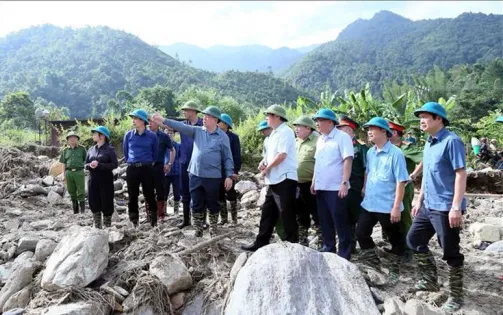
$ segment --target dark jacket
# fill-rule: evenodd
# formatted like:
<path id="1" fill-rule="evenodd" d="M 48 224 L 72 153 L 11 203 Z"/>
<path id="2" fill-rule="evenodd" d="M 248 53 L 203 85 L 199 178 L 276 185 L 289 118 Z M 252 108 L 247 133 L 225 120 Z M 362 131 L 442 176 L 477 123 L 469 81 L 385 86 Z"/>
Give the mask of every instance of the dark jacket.
<path id="1" fill-rule="evenodd" d="M 104 143 L 100 148 L 97 144 L 93 146 L 88 150 L 86 158 L 86 169 L 90 171 L 91 177 L 96 176 L 100 176 L 101 174 L 108 173 L 112 174 L 113 169 L 118 168 L 118 162 L 115 150 L 113 146 L 108 143 Z M 95 160 L 98 161 L 98 166 L 94 169 L 89 166 L 90 163 Z"/>
<path id="2" fill-rule="evenodd" d="M 241 168 L 241 164 L 240 141 L 238 135 L 237 135 L 229 130 L 225 133 L 227 134 L 229 138 L 232 155 L 234 163 L 234 167 L 233 172 L 234 174 L 238 174 Z"/>

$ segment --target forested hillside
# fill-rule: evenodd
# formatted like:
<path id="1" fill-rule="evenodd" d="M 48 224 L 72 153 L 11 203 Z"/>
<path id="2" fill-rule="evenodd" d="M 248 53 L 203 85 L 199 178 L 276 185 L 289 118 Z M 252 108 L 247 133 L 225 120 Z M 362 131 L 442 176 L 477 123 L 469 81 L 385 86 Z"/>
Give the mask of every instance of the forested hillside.
<path id="1" fill-rule="evenodd" d="M 321 91 L 327 82 L 333 89 L 360 88 L 367 82 L 372 82 L 373 92 L 380 92 L 384 81 L 392 79 L 406 79 L 414 75 L 426 74 L 434 65 L 446 70 L 460 64 L 486 63 L 498 57 L 503 57 L 503 15 L 492 15 L 465 13 L 454 19 L 443 19 L 412 21 L 387 11 L 381 11 L 369 20 L 358 20 L 348 26 L 336 40 L 322 45 L 310 53 L 287 72 L 286 77 L 294 86 L 312 91 Z"/>
<path id="2" fill-rule="evenodd" d="M 72 117 L 87 117 L 93 112 L 99 114 L 105 111 L 108 100 L 116 96 L 117 91 L 124 90 L 134 95 L 142 88 L 151 87 L 157 84 L 170 88 L 175 92 L 181 92 L 192 86 L 206 88 L 221 87 L 227 95 L 235 97 L 239 101 L 245 101 L 260 105 L 274 102 L 295 101 L 300 92 L 280 80 L 267 75 L 253 72 L 216 74 L 191 67 L 176 60 L 132 35 L 106 27 L 91 27 L 79 29 L 61 28 L 48 25 L 23 30 L 0 39 L 0 98 L 10 92 L 28 91 L 33 99 L 42 98 L 59 106 L 68 106 Z"/>

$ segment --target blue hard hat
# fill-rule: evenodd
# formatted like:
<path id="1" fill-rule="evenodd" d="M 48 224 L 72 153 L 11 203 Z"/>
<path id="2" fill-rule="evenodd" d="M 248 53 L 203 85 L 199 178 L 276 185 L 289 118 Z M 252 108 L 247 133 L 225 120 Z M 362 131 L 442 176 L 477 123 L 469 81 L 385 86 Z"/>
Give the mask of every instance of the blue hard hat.
<path id="1" fill-rule="evenodd" d="M 91 132 L 97 132 L 104 135 L 109 141 L 110 139 L 110 132 L 108 128 L 104 126 L 99 126 L 92 129 L 91 128 Z"/>
<path id="2" fill-rule="evenodd" d="M 496 120 L 496 122 L 503 123 L 503 116 L 499 116 Z"/>
<path id="3" fill-rule="evenodd" d="M 367 128 L 373 126 L 381 128 L 385 130 L 386 130 L 387 135 L 388 137 L 392 137 L 392 133 L 388 122 L 384 119 L 381 117 L 375 117 L 371 119 L 362 127 Z"/>
<path id="4" fill-rule="evenodd" d="M 326 108 L 321 108 L 323 109 L 319 109 L 317 113 L 312 117 L 313 120 L 322 119 L 326 119 L 331 120 L 337 124 L 338 124 L 337 118 L 335 113 L 330 109 Z"/>
<path id="5" fill-rule="evenodd" d="M 260 131 L 270 128 L 270 126 L 268 126 L 268 124 L 266 120 L 264 120 L 260 122 L 257 128 L 257 131 Z"/>
<path id="6" fill-rule="evenodd" d="M 128 115 L 131 117 L 135 117 L 138 118 L 142 120 L 147 124 L 149 123 L 148 119 L 148 115 L 146 111 L 143 109 L 137 109 Z"/>
<path id="7" fill-rule="evenodd" d="M 419 118 L 419 114 L 423 113 L 427 113 L 434 114 L 438 116 L 439 116 L 445 120 L 445 126 L 449 125 L 449 121 L 447 118 L 447 114 L 445 109 L 441 104 L 434 102 L 430 102 L 426 103 L 420 108 L 414 111 L 414 115 Z"/>
<path id="8" fill-rule="evenodd" d="M 222 121 L 230 127 L 228 128 L 232 128 L 232 119 L 228 114 L 224 113 L 222 115 L 221 113 L 220 120 Z"/>

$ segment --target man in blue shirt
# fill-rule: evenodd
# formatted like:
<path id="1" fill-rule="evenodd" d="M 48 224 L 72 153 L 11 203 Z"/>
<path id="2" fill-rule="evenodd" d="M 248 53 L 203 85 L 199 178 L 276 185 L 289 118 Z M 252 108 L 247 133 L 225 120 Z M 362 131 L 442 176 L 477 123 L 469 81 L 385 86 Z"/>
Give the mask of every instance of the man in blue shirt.
<path id="1" fill-rule="evenodd" d="M 233 224 L 237 224 L 237 194 L 234 188 L 234 186 L 238 178 L 238 175 L 241 168 L 241 164 L 240 141 L 238 135 L 230 131 L 232 128 L 232 118 L 227 114 L 223 113 L 221 116 L 221 120 L 219 124 L 219 128 L 226 133 L 229 138 L 230 144 L 234 165 L 232 177 L 233 183 L 231 190 L 226 191 L 223 182 L 220 189 L 219 201 L 220 207 L 220 215 L 221 219 L 220 224 L 223 225 L 228 223 L 227 200 L 230 202 L 231 207 L 230 211 Z M 225 177 L 224 172 L 222 177 Z"/>
<path id="2" fill-rule="evenodd" d="M 193 148 L 193 138 L 181 133 L 180 134 L 181 139 L 180 148 L 180 168 L 181 190 L 183 210 L 183 222 L 178 226 L 180 229 L 190 225 L 190 218 L 191 196 L 189 188 L 189 174 L 188 169 L 192 154 Z M 186 119 L 183 123 L 190 126 L 203 126 L 203 120 L 197 117 L 197 116 L 200 111 L 195 101 L 189 99 L 182 107 L 183 114 Z"/>
<path id="3" fill-rule="evenodd" d="M 153 122 L 150 125 L 150 130 L 156 134 L 158 138 L 159 146 L 158 154 L 155 160 L 154 167 L 154 185 L 156 196 L 157 204 L 157 216 L 163 221 L 165 217 L 165 209 L 166 205 L 164 193 L 165 190 L 164 185 L 164 174 L 169 171 L 172 166 L 174 161 L 175 153 L 171 140 L 168 135 L 159 129 L 160 126 Z M 165 165 L 165 156 L 168 149 L 171 153 L 171 159 Z M 149 213 L 149 208 L 146 206 L 147 214 Z"/>
<path id="4" fill-rule="evenodd" d="M 133 118 L 133 125 L 135 129 L 128 131 L 125 135 L 123 141 L 123 151 L 125 160 L 128 164 L 126 181 L 127 181 L 129 200 L 128 206 L 129 210 L 129 217 L 132 223 L 137 227 L 139 218 L 138 209 L 138 204 L 139 188 L 141 183 L 146 205 L 150 211 L 149 219 L 152 226 L 157 225 L 157 211 L 154 190 L 154 177 L 153 166 L 158 156 L 159 146 L 157 134 L 145 128 L 148 123 L 148 115 L 144 109 L 137 109 L 128 115 Z"/>
<path id="5" fill-rule="evenodd" d="M 171 167 L 168 172 L 165 173 L 165 201 L 167 201 L 169 196 L 171 185 L 173 188 L 173 196 L 174 204 L 173 208 L 174 210 L 174 214 L 177 215 L 179 211 L 180 195 L 180 165 L 179 161 L 180 155 L 180 144 L 174 140 L 175 131 L 171 128 L 166 128 L 166 133 L 170 138 L 175 151 L 175 157 Z M 166 150 L 165 160 L 165 164 L 167 164 L 171 161 L 173 155 L 170 150 Z"/>
<path id="6" fill-rule="evenodd" d="M 390 142 L 392 135 L 388 122 L 380 117 L 374 117 L 363 126 L 367 129 L 368 138 L 374 145 L 367 153 L 367 164 L 364 188 L 365 195 L 361 205 L 364 211 L 360 214 L 356 233 L 362 252 L 362 259 L 372 266 L 379 266 L 380 262 L 375 251 L 375 244 L 372 238 L 373 227 L 379 222 L 382 228 L 386 233 L 392 246 L 391 253 L 397 256 L 394 260 L 388 275 L 391 284 L 395 284 L 398 280 L 400 259 L 405 253 L 405 234 L 400 224 L 403 207 L 403 198 L 405 190 L 405 185 L 409 177 L 406 166 L 405 158 L 401 150 Z"/>
<path id="7" fill-rule="evenodd" d="M 445 312 L 456 312 L 463 304 L 463 269 L 464 257 L 460 252 L 460 230 L 463 220 L 462 215 L 466 209 L 465 189 L 467 179 L 464 144 L 458 136 L 445 128 L 449 123 L 444 106 L 434 102 L 430 102 L 425 104 L 414 113 L 420 118 L 420 129 L 429 134 L 424 150 L 423 159 L 423 174 L 421 192 L 411 213 L 415 218 L 407 236 L 407 244 L 413 251 L 419 267 L 421 278 L 415 286 L 416 290 L 433 291 L 439 291 L 437 272 L 434 258 L 428 247 L 429 240 L 436 234 L 443 251 L 442 259 L 447 261 L 449 268 L 449 280 L 450 294 L 449 298 L 442 308 Z"/>
<path id="8" fill-rule="evenodd" d="M 209 217 L 210 221 L 210 235 L 213 236 L 217 234 L 217 227 L 220 208 L 218 203 L 219 191 L 222 178 L 222 169 L 225 171 L 225 177 L 224 184 L 227 191 L 232 188 L 232 179 L 234 164 L 230 147 L 229 138 L 217 125 L 221 115 L 220 110 L 214 106 L 209 106 L 204 110 L 203 127 L 195 126 L 190 126 L 174 120 L 164 118 L 157 113 L 152 119 L 159 124 L 163 124 L 176 130 L 185 135 L 194 139 L 194 148 L 189 165 L 189 181 L 196 237 L 202 237 L 203 233 L 204 213 L 207 206 L 210 213 Z"/>

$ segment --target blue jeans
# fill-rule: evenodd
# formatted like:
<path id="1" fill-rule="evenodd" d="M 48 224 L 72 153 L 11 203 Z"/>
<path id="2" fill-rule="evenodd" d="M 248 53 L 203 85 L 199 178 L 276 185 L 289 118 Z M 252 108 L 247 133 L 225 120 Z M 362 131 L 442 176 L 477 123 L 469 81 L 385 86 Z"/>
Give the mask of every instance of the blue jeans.
<path id="1" fill-rule="evenodd" d="M 204 213 L 206 206 L 211 214 L 218 214 L 220 210 L 220 207 L 218 202 L 220 189 L 220 185 L 222 180 L 221 178 L 204 178 L 189 174 L 190 189 L 192 208 L 193 213 Z"/>
<path id="2" fill-rule="evenodd" d="M 442 259 L 446 261 L 449 266 L 454 267 L 462 266 L 464 261 L 464 257 L 460 252 L 460 235 L 459 237 L 460 229 L 458 228 L 451 228 L 449 224 L 448 211 L 438 211 L 422 207 L 413 222 L 407 236 L 407 244 L 409 248 L 416 252 L 425 253 L 429 251 L 428 244 L 430 240 L 436 232 L 438 241 L 443 250 L 443 255 Z"/>
<path id="3" fill-rule="evenodd" d="M 164 185 L 165 191 L 165 200 L 167 200 L 169 196 L 170 190 L 170 186 L 174 187 L 173 188 L 173 193 L 174 201 L 180 201 L 181 198 L 180 193 L 180 175 L 168 175 L 170 176 L 165 176 L 164 181 L 165 187 Z"/>
<path id="4" fill-rule="evenodd" d="M 352 239 L 349 221 L 349 217 L 347 203 L 348 197 L 343 198 L 341 199 L 338 195 L 338 191 L 324 191 L 318 190 L 316 193 L 318 209 L 318 213 L 324 244 L 322 251 L 335 252 L 336 246 L 335 241 L 336 231 L 339 238 L 339 246 L 338 255 L 348 260 L 350 259 L 351 253 L 351 245 Z"/>

